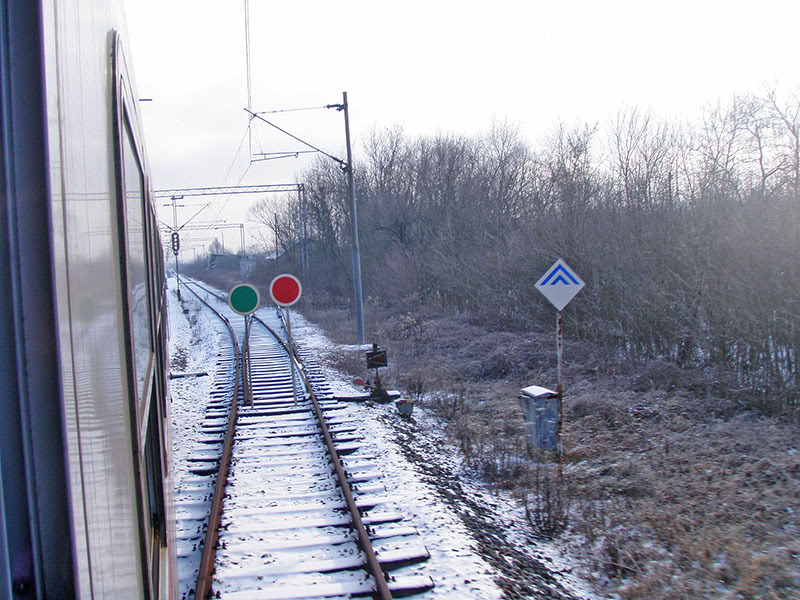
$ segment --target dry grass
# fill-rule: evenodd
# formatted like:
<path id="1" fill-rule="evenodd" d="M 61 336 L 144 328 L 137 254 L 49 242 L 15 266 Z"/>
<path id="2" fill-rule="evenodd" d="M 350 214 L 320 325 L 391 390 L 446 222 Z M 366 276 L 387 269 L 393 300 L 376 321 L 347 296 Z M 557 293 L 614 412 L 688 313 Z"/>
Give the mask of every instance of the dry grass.
<path id="1" fill-rule="evenodd" d="M 680 390 L 669 392 L 654 390 L 643 394 L 602 392 L 583 390 L 569 403 L 567 448 L 572 480 L 583 502 L 573 530 L 582 536 L 571 541 L 598 581 L 613 586 L 623 598 L 796 598 L 800 587 L 800 544 L 795 540 L 800 530 L 800 466 L 796 429 L 777 420 L 746 413 L 728 414 L 723 403 L 705 402 Z"/>
<path id="2" fill-rule="evenodd" d="M 766 417 L 749 411 L 740 401 L 716 398 L 714 381 L 701 373 L 683 371 L 661 361 L 639 366 L 622 363 L 584 344 L 567 343 L 567 393 L 565 399 L 565 483 L 570 493 L 569 527 L 559 541 L 580 560 L 583 572 L 602 591 L 613 591 L 628 600 L 672 600 L 692 598 L 800 599 L 800 437 L 795 421 L 779 416 Z M 467 316 L 437 314 L 434 310 L 398 304 L 382 315 L 373 308 L 373 322 L 381 322 L 373 338 L 388 349 L 392 366 L 386 374 L 387 383 L 417 397 L 447 420 L 449 434 L 460 446 L 469 464 L 492 484 L 531 499 L 533 470 L 526 458 L 522 418 L 516 399 L 519 388 L 529 384 L 553 385 L 554 352 L 551 332 L 492 332 Z M 317 311 L 308 316 L 341 339 L 342 311 Z M 343 357 L 340 367 L 363 376 L 361 357 Z"/>

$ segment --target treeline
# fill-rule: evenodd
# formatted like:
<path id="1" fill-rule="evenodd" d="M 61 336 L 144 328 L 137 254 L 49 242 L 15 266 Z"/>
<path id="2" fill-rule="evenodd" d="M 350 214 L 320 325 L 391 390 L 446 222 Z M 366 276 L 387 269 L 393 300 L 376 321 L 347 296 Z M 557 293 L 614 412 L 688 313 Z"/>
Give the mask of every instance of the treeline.
<path id="1" fill-rule="evenodd" d="M 566 312 L 569 332 L 632 360 L 659 358 L 702 369 L 729 392 L 742 392 L 761 400 L 797 403 L 800 332 L 800 96 L 782 98 L 772 92 L 762 97 L 741 96 L 708 111 L 693 125 L 658 120 L 635 109 L 620 113 L 607 127 L 558 125 L 541 145 L 532 149 L 515 128 L 501 123 L 479 138 L 443 134 L 410 139 L 399 129 L 377 130 L 367 137 L 355 169 L 365 295 L 380 301 L 412 297 L 483 315 L 503 327 L 552 326 L 554 312 L 533 286 L 556 257 L 563 257 L 588 283 Z M 299 265 L 302 245 L 310 256 L 305 285 L 315 294 L 347 298 L 351 294 L 350 231 L 346 178 L 335 164 L 320 159 L 301 177 L 306 187 L 305 202 L 295 197 L 280 205 L 258 205 L 251 215 L 273 229 L 285 253 Z"/>

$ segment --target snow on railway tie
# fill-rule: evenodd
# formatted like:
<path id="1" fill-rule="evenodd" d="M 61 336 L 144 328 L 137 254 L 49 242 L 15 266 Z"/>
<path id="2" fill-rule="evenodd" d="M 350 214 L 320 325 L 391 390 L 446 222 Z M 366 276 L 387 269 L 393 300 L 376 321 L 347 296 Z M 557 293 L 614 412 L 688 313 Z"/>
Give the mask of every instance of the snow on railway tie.
<path id="1" fill-rule="evenodd" d="M 184 599 L 192 597 L 197 576 L 218 467 L 234 386 L 235 359 L 233 345 L 223 344 L 217 356 L 216 376 L 199 430 L 199 433 L 187 458 L 189 474 L 182 478 L 175 497 L 177 523 L 176 528 L 179 589 L 180 598 Z M 227 338 L 227 333 L 222 333 L 223 339 Z"/>
<path id="2" fill-rule="evenodd" d="M 376 588 L 371 576 L 363 568 L 367 560 L 360 547 L 308 394 L 303 388 L 300 376 L 293 395 L 286 351 L 264 327 L 253 324 L 250 335 L 253 405 L 246 405 L 241 393 L 239 415 L 220 529 L 213 589 L 222 598 L 284 599 L 301 598 L 327 598 L 371 594 Z M 349 406 L 335 400 L 322 373 L 310 355 L 303 355 L 304 371 L 310 381 L 344 467 L 363 520 L 370 528 L 370 538 L 383 571 L 424 561 L 430 554 L 418 541 L 415 528 L 402 526 L 402 515 L 391 507 L 391 497 L 380 483 L 380 472 L 371 455 L 363 447 L 357 424 L 348 416 Z M 402 595 L 431 588 L 432 580 L 423 574 L 413 574 L 389 580 L 389 590 Z M 283 326 L 276 315 L 267 324 L 276 332 Z"/>
<path id="3" fill-rule="evenodd" d="M 399 419 L 394 407 L 337 401 L 334 396 L 347 397 L 349 389 L 334 370 L 329 384 L 310 352 L 323 354 L 331 347 L 318 330 L 300 318 L 294 328 L 301 358 L 293 396 L 287 349 L 275 339 L 286 339 L 277 314 L 262 308 L 251 323 L 253 406 L 246 404 L 241 393 L 234 404 L 234 374 L 240 366 L 236 341 L 244 342 L 244 318 L 232 313 L 220 292 L 187 281 L 184 302 L 169 304 L 174 365 L 195 375 L 212 374 L 207 378 L 177 378 L 172 386 L 178 566 L 179 598 L 290 599 L 373 597 L 467 598 L 498 600 L 502 598 L 539 597 L 555 600 L 597 599 L 570 571 L 573 567 L 553 546 L 531 537 L 527 518 L 520 505 L 475 481 L 455 449 L 444 441 L 439 420 L 422 411 L 411 420 Z M 236 430 L 227 428 L 232 407 L 237 407 Z M 257 322 L 262 318 L 273 333 Z"/>
<path id="4" fill-rule="evenodd" d="M 321 369 L 308 353 L 300 353 L 302 361 L 296 372 L 294 391 L 287 349 L 278 339 L 282 324 L 278 314 L 262 311 L 261 318 L 251 322 L 249 344 L 253 404 L 245 402 L 243 386 L 234 386 L 237 359 L 233 344 L 224 344 L 217 356 L 216 376 L 199 430 L 186 460 L 190 475 L 183 478 L 176 497 L 180 590 L 182 599 L 195 597 L 194 582 L 206 577 L 204 546 L 211 537 L 207 537 L 208 523 L 229 416 L 234 389 L 238 389 L 236 426 L 213 559 L 211 590 L 215 598 L 254 599 L 342 598 L 375 594 L 379 587 L 373 574 L 382 572 L 383 597 L 403 596 L 430 589 L 434 585 L 423 564 L 430 556 L 413 527 L 403 525 L 403 515 L 381 482 L 380 466 L 365 445 L 350 405 L 335 400 Z M 235 331 L 231 335 L 244 342 L 243 318 L 233 315 L 226 304 L 213 302 L 213 292 L 193 283 L 194 290 L 206 290 L 204 303 L 228 321 Z M 368 529 L 358 534 L 357 519 Z M 327 447 L 324 435 L 333 443 L 334 453 Z M 347 491 L 339 486 L 346 479 Z"/>

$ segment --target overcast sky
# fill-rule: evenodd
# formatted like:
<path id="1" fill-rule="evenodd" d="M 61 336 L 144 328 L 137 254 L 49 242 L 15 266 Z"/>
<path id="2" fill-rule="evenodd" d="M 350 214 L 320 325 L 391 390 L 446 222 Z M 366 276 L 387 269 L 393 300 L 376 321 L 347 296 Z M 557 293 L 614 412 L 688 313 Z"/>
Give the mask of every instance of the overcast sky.
<path id="1" fill-rule="evenodd" d="M 250 55 L 253 109 L 258 111 L 341 103 L 341 91 L 348 91 L 356 164 L 361 140 L 368 129 L 401 125 L 410 136 L 449 132 L 476 134 L 487 130 L 495 119 L 517 124 L 533 145 L 560 119 L 568 124 L 587 122 L 605 127 L 620 108 L 636 106 L 670 118 L 693 118 L 703 107 L 741 92 L 762 92 L 767 85 L 790 91 L 800 85 L 800 61 L 797 57 L 797 29 L 800 22 L 800 2 L 784 0 L 739 1 L 674 0 L 670 2 L 610 0 L 495 0 L 491 2 L 422 0 L 386 1 L 250 0 Z M 244 0 L 125 0 L 139 97 L 154 99 L 141 105 L 155 188 L 295 182 L 295 173 L 308 163 L 302 158 L 248 164 L 247 142 L 240 148 L 248 123 Z M 344 156 L 344 130 L 341 112 L 325 110 L 271 115 L 269 119 L 337 156 Z M 302 149 L 297 143 L 263 125 L 254 129 L 253 152 L 271 152 Z M 220 214 L 223 198 L 197 219 L 241 221 L 253 196 L 232 197 Z M 178 220 L 186 219 L 196 209 L 186 208 Z"/>

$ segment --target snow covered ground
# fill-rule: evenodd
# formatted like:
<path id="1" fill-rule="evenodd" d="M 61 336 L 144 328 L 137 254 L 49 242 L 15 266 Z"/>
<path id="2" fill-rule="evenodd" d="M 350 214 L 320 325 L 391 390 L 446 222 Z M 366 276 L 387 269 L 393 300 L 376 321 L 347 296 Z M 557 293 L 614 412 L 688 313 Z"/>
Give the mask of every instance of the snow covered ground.
<path id="1" fill-rule="evenodd" d="M 365 435 L 368 452 L 377 456 L 384 472 L 383 483 L 405 516 L 403 524 L 415 526 L 432 557 L 425 564 L 425 572 L 435 580 L 436 587 L 418 598 L 496 599 L 503 598 L 594 598 L 587 585 L 571 575 L 569 563 L 548 543 L 535 539 L 521 507 L 511 498 L 496 493 L 467 473 L 457 449 L 445 443 L 441 425 L 436 418 L 417 407 L 412 420 L 402 419 L 393 405 L 358 404 L 351 407 Z M 209 377 L 178 379 L 171 382 L 176 489 L 180 489 L 182 474 L 188 473 L 185 462 L 201 420 L 213 375 L 217 341 L 216 328 L 207 320 L 215 318 L 200 310 L 199 303 L 184 296 L 183 308 L 171 288 L 170 295 L 170 363 L 173 371 L 209 371 Z M 317 352 L 321 364 L 338 349 L 314 326 L 293 312 L 292 328 L 298 347 Z M 350 393 L 356 391 L 339 372 L 326 368 L 328 379 L 335 392 Z"/>
<path id="2" fill-rule="evenodd" d="M 202 306 L 194 297 L 184 292 L 184 303 L 179 303 L 175 291 L 175 279 L 169 278 L 168 301 L 169 326 L 168 333 L 170 374 L 208 372 L 208 376 L 177 378 L 170 381 L 173 454 L 174 478 L 176 493 L 180 491 L 185 478 L 189 475 L 188 457 L 195 445 L 214 380 L 216 366 L 216 356 L 220 342 L 219 320 Z"/>

